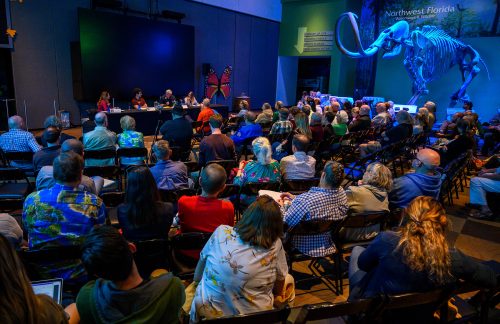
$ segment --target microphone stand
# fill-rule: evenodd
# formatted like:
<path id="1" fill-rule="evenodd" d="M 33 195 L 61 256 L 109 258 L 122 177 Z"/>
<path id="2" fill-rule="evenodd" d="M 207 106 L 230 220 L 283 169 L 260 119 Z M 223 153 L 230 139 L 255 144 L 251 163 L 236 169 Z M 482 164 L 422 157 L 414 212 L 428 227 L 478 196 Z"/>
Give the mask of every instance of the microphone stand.
<path id="1" fill-rule="evenodd" d="M 151 147 L 152 148 L 155 143 L 158 139 L 159 130 L 162 122 L 161 118 L 159 116 L 157 123 L 157 125 L 155 130 L 154 137 Z M 150 153 L 149 161 L 152 162 L 153 160 L 153 151 L 151 148 Z M 156 157 L 154 157 L 155 159 L 156 161 Z"/>
<path id="2" fill-rule="evenodd" d="M 10 116 L 9 115 L 9 109 L 8 102 L 11 101 L 15 101 L 15 99 L 1 99 L 1 101 L 3 101 L 5 103 L 6 111 L 7 124 L 8 124 L 8 120 Z"/>

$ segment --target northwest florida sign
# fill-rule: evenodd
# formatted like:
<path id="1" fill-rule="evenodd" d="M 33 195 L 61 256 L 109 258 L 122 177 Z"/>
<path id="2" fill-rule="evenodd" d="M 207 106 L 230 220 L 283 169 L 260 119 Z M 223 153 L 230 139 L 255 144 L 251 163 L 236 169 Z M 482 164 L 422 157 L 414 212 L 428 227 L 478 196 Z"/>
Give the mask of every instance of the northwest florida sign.
<path id="1" fill-rule="evenodd" d="M 334 33 L 331 31 L 307 32 L 307 27 L 298 27 L 297 35 L 297 42 L 294 47 L 301 54 L 305 52 L 326 52 L 330 53 L 332 50 Z"/>
<path id="2" fill-rule="evenodd" d="M 456 38 L 467 37 L 490 36 L 500 36 L 499 20 L 500 8 L 500 1 L 484 0 L 422 0 L 406 1 L 386 0 L 379 15 L 380 19 L 380 32 L 398 21 L 404 20 L 408 22 L 411 30 L 426 25 L 438 26 L 451 36 Z"/>

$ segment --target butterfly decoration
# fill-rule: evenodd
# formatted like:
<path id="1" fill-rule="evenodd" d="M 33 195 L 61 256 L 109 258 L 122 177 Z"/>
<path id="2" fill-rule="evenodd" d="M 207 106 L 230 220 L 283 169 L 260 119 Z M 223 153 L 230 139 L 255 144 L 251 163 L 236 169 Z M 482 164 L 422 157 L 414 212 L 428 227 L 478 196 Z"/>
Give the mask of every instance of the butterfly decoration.
<path id="1" fill-rule="evenodd" d="M 211 100 L 219 91 L 223 95 L 226 100 L 228 96 L 229 98 L 231 87 L 230 82 L 231 80 L 232 66 L 228 65 L 225 68 L 220 78 L 217 75 L 213 67 L 210 67 L 209 72 L 205 78 L 205 96 Z"/>
<path id="2" fill-rule="evenodd" d="M 14 38 L 17 32 L 16 30 L 8 28 L 6 31 L 6 33 L 10 38 Z"/>

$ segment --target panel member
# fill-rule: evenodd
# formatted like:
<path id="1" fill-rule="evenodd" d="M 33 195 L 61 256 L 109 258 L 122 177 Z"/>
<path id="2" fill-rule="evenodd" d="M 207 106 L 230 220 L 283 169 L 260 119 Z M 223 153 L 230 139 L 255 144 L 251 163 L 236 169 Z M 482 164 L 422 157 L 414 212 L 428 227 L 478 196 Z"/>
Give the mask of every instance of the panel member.
<path id="1" fill-rule="evenodd" d="M 143 94 L 141 89 L 139 88 L 135 88 L 133 91 L 134 96 L 131 101 L 132 106 L 136 109 L 145 108 L 147 107 L 147 104 L 143 97 Z"/>
<path id="2" fill-rule="evenodd" d="M 111 109 L 110 99 L 110 95 L 108 91 L 102 91 L 99 99 L 97 103 L 97 108 L 99 112 L 104 111 L 104 112 L 109 111 L 110 107 Z"/>
<path id="3" fill-rule="evenodd" d="M 160 103 L 165 107 L 170 107 L 174 106 L 176 99 L 172 92 L 172 90 L 168 89 L 167 88 L 164 95 L 160 96 Z"/>

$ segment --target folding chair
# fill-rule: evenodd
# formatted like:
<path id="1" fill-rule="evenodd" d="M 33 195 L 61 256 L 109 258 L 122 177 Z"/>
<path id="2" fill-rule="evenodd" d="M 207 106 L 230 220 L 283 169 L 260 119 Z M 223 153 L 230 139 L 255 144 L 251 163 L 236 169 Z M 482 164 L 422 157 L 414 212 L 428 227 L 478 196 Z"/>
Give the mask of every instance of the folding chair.
<path id="1" fill-rule="evenodd" d="M 285 324 L 287 323 L 287 319 L 290 313 L 290 308 L 286 307 L 282 309 L 276 309 L 265 311 L 253 313 L 232 316 L 228 316 L 219 318 L 211 319 L 203 319 L 200 321 L 204 323 L 223 324 L 243 324 L 266 323 L 280 323 Z"/>
<path id="2" fill-rule="evenodd" d="M 198 259 L 193 259 L 188 256 L 182 254 L 180 251 L 185 250 L 201 250 L 209 239 L 212 233 L 193 232 L 181 233 L 170 238 L 170 245 L 169 243 L 170 250 L 168 254 L 170 267 L 173 273 L 181 279 L 191 279 L 193 278 Z"/>
<path id="3" fill-rule="evenodd" d="M 146 148 L 142 147 L 137 147 L 139 148 L 119 148 L 116 152 L 116 156 L 121 165 L 121 159 L 125 157 L 126 158 L 142 158 L 147 165 L 148 159 L 148 151 Z"/>
<path id="4" fill-rule="evenodd" d="M 8 167 L 4 168 L 0 168 L 0 211 L 5 212 L 10 212 L 16 210 L 23 209 L 23 204 L 25 197 L 33 191 L 33 187 L 26 175 L 21 169 L 15 168 Z"/>

